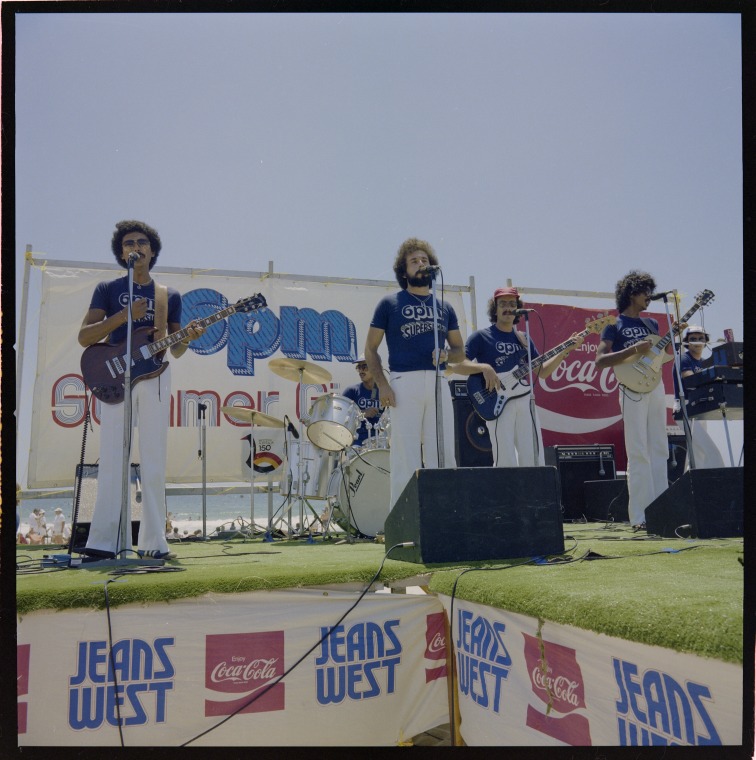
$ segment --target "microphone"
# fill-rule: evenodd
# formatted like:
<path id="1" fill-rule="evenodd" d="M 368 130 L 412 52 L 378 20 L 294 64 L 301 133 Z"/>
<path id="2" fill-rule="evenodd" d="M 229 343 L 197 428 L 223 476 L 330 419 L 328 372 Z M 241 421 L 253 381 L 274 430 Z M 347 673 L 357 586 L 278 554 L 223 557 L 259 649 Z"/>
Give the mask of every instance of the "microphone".
<path id="1" fill-rule="evenodd" d="M 138 252 L 134 251 L 128 254 L 128 260 L 130 263 L 134 262 L 136 262 L 141 258 L 141 254 Z"/>
<path id="2" fill-rule="evenodd" d="M 515 309 L 513 313 L 515 316 L 520 315 L 522 315 L 537 311 L 534 309 Z"/>
<path id="3" fill-rule="evenodd" d="M 664 299 L 668 295 L 673 294 L 677 291 L 673 290 L 653 294 L 650 298 L 651 301 L 655 301 Z"/>
<path id="4" fill-rule="evenodd" d="M 289 433 L 293 435 L 295 439 L 299 439 L 299 434 L 295 427 L 293 425 L 291 421 L 287 419 L 287 429 Z"/>
<path id="5" fill-rule="evenodd" d="M 441 270 L 441 267 L 438 265 L 428 265 L 421 267 L 417 270 L 417 274 L 425 273 L 428 274 L 432 274 L 437 272 Z"/>

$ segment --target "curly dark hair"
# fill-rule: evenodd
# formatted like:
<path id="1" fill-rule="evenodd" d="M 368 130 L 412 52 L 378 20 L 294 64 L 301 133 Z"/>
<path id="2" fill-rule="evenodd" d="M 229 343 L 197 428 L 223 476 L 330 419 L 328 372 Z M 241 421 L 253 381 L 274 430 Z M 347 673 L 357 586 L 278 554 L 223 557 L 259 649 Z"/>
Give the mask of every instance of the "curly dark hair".
<path id="1" fill-rule="evenodd" d="M 653 292 L 656 287 L 655 281 L 649 273 L 638 270 L 632 270 L 617 282 L 615 289 L 615 297 L 617 309 L 621 314 L 630 304 L 632 296 L 647 291 Z"/>
<path id="2" fill-rule="evenodd" d="M 438 259 L 432 246 L 426 241 L 415 238 L 409 238 L 403 242 L 398 251 L 394 263 L 393 268 L 398 283 L 402 289 L 407 289 L 406 266 L 406 257 L 417 250 L 419 250 L 427 254 L 430 265 L 438 266 Z"/>
<path id="3" fill-rule="evenodd" d="M 111 245 L 111 249 L 115 258 L 119 265 L 125 269 L 128 268 L 127 262 L 123 260 L 122 255 L 123 251 L 122 242 L 124 236 L 132 232 L 141 232 L 149 239 L 152 251 L 154 255 L 150 263 L 149 268 L 151 270 L 157 260 L 162 244 L 158 232 L 152 227 L 143 222 L 136 220 L 124 220 L 117 223 L 112 238 Z"/>
<path id="4" fill-rule="evenodd" d="M 497 313 L 496 300 L 492 296 L 487 303 L 487 313 L 489 320 L 492 324 L 495 324 L 497 320 Z M 523 308 L 523 304 L 519 296 L 515 299 L 517 304 L 516 308 L 519 309 Z M 514 318 L 513 324 L 516 324 L 521 320 L 519 315 Z"/>

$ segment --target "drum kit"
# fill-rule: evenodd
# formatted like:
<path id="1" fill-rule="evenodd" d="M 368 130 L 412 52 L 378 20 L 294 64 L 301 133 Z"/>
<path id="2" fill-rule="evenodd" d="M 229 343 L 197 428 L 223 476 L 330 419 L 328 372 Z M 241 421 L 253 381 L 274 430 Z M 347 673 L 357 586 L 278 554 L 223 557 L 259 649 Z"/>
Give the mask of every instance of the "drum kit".
<path id="1" fill-rule="evenodd" d="M 287 488 L 281 483 L 281 492 L 286 491 L 288 508 L 275 526 L 269 501 L 268 538 L 288 520 L 288 535 L 311 535 L 312 525 L 305 526 L 305 503 L 314 514 L 325 536 L 330 533 L 332 521 L 346 533 L 348 542 L 354 541 L 355 536 L 371 539 L 381 533 L 390 508 L 389 461 L 390 431 L 390 416 L 387 408 L 376 424 L 370 424 L 352 400 L 332 392 L 317 397 L 299 421 L 299 431 L 286 421 L 247 407 L 232 406 L 222 407 L 221 411 L 236 419 L 263 427 L 288 429 L 294 437 L 287 441 L 289 476 Z M 328 371 L 308 361 L 280 358 L 268 362 L 269 369 L 282 378 L 297 382 L 301 393 L 304 383 L 325 384 L 333 378 Z M 358 428 L 364 419 L 369 435 L 361 447 L 353 446 Z M 319 515 L 310 503 L 311 500 L 326 500 L 327 506 Z M 299 524 L 293 526 L 291 513 L 295 503 L 299 505 Z M 254 453 L 251 460 L 251 493 L 254 501 Z M 254 434 L 251 446 L 254 452 Z"/>

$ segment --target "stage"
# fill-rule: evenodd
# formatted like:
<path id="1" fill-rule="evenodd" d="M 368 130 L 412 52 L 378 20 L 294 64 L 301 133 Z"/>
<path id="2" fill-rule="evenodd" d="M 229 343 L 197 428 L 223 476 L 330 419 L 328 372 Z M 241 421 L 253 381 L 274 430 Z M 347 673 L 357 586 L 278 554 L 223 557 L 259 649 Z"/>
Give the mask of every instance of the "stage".
<path id="1" fill-rule="evenodd" d="M 340 543 L 335 539 L 205 541 L 171 545 L 178 558 L 156 568 L 71 569 L 55 563 L 51 547 L 17 547 L 20 745 L 181 746 L 191 739 L 198 746 L 396 745 L 441 724 L 452 722 L 454 743 L 549 746 L 648 744 L 740 744 L 741 738 L 743 643 L 743 539 L 657 538 L 632 531 L 627 524 L 577 523 L 564 525 L 564 554 L 439 564 L 405 562 L 386 557 L 386 546 L 372 542 Z M 217 718 L 284 674 L 284 680 L 229 721 L 234 731 L 211 730 Z M 213 679 L 218 667 L 229 668 L 233 659 L 246 666 L 259 659 L 268 663 L 218 684 Z M 117 683 L 106 690 L 108 641 L 115 644 Z M 321 728 L 305 736 L 284 728 L 303 717 Z M 106 693 L 122 688 L 120 719 Z M 457 684 L 449 700 L 448 671 L 453 662 Z M 428 593 L 403 593 L 408 585 Z M 341 709 L 337 724 L 332 723 L 337 702 Z M 333 626 L 333 636 L 315 646 Z"/>

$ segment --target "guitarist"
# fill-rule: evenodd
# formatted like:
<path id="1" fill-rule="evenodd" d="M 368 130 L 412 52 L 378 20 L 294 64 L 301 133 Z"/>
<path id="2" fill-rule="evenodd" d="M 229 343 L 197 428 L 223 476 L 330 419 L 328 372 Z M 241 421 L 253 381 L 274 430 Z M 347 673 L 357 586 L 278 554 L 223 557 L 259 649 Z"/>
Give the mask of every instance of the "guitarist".
<path id="1" fill-rule="evenodd" d="M 160 374 L 132 383 L 132 408 L 134 424 L 139 430 L 139 454 L 142 483 L 143 507 L 138 540 L 138 555 L 172 560 L 165 537 L 165 467 L 170 405 L 170 366 Z M 119 265 L 127 269 L 130 255 L 135 254 L 132 314 L 135 327 L 157 327 L 157 339 L 181 329 L 181 296 L 175 289 L 156 285 L 150 274 L 161 249 L 161 240 L 156 230 L 141 221 L 127 220 L 116 224 L 111 243 L 112 252 Z M 97 496 L 85 552 L 89 557 L 114 558 L 117 547 L 121 509 L 122 474 L 123 456 L 131 455 L 124 451 L 124 407 L 122 402 L 114 404 L 101 404 L 100 449 Z M 112 343 L 126 342 L 127 333 L 128 276 L 97 284 L 78 336 L 79 344 L 85 347 L 107 340 Z M 169 350 L 175 359 L 184 354 L 190 341 L 201 336 L 203 329 L 190 323 L 186 342 L 175 343 Z"/>
<path id="2" fill-rule="evenodd" d="M 488 390 L 495 390 L 501 386 L 498 374 L 513 370 L 527 353 L 526 334 L 514 329 L 520 318 L 515 312 L 523 306 L 516 287 L 498 288 L 488 303 L 488 316 L 493 325 L 473 333 L 468 339 L 465 346 L 466 360 L 453 367 L 453 372 L 466 375 L 482 372 Z M 494 466 L 500 467 L 531 466 L 544 466 L 544 456 L 541 429 L 537 412 L 532 420 L 528 394 L 509 400 L 497 418 L 486 422 L 494 448 Z M 533 374 L 546 379 L 553 373 L 567 353 L 582 344 L 583 338 L 573 334 L 574 343 L 546 361 Z M 531 359 L 540 355 L 531 339 Z M 534 462 L 534 435 L 536 439 L 538 456 Z"/>
<path id="3" fill-rule="evenodd" d="M 647 393 L 636 392 L 620 384 L 625 446 L 627 455 L 627 480 L 629 499 L 628 509 L 630 523 L 634 530 L 645 530 L 645 509 L 668 488 L 667 461 L 669 454 L 666 426 L 667 414 L 664 384 L 659 383 Z M 619 315 L 615 324 L 607 326 L 602 332 L 594 364 L 600 369 L 636 360 L 652 351 L 654 343 L 648 336 L 659 335 L 658 322 L 654 319 L 641 317 L 641 313 L 647 310 L 656 286 L 653 276 L 645 272 L 634 270 L 617 282 L 615 290 L 616 305 Z M 673 346 L 667 345 L 666 350 L 671 353 Z"/>

